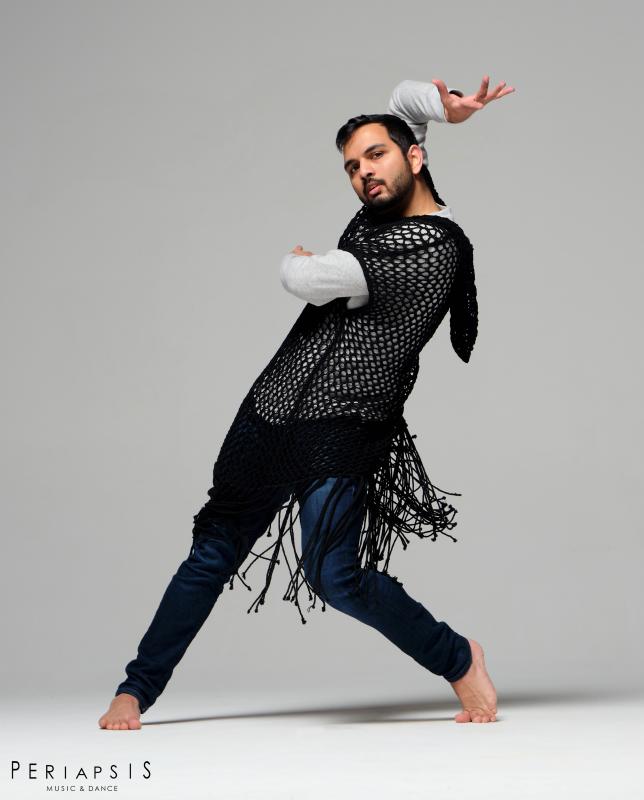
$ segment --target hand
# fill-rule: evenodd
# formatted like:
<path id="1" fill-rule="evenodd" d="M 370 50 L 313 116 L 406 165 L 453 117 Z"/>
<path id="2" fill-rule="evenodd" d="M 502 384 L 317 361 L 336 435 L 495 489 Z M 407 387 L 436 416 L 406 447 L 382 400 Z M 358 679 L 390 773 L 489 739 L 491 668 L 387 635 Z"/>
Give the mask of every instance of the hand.
<path id="1" fill-rule="evenodd" d="M 294 249 L 289 252 L 291 252 L 297 255 L 304 256 L 310 256 L 315 255 L 310 251 L 304 251 L 301 245 L 297 245 Z"/>
<path id="2" fill-rule="evenodd" d="M 445 111 L 445 115 L 448 122 L 453 123 L 463 122 L 474 113 L 492 101 L 515 91 L 514 87 L 506 87 L 505 82 L 501 82 L 492 92 L 488 93 L 489 81 L 489 76 L 485 75 L 477 93 L 467 96 L 460 97 L 449 92 L 445 83 L 439 79 L 433 79 L 432 83 L 438 88 Z"/>

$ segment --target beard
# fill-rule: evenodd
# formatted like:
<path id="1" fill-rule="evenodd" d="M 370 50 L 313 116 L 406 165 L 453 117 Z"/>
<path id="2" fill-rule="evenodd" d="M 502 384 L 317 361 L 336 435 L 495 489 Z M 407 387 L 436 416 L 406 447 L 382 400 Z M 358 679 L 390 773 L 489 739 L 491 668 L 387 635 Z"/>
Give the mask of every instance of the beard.
<path id="1" fill-rule="evenodd" d="M 376 219 L 383 220 L 393 217 L 399 216 L 411 197 L 414 185 L 414 175 L 408 163 L 403 168 L 386 187 L 386 196 L 382 191 L 374 197 L 365 196 L 364 204 L 371 215 Z"/>

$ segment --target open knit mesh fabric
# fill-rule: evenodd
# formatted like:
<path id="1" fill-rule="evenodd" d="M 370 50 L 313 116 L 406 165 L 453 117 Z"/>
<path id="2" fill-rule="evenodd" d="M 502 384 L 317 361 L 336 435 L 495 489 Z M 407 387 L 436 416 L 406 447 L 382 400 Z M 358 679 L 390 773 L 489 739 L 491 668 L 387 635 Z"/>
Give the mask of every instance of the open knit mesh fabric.
<path id="1" fill-rule="evenodd" d="M 358 566 L 387 573 L 392 548 L 399 539 L 406 549 L 409 533 L 434 540 L 441 533 L 456 541 L 447 531 L 454 527 L 456 510 L 446 499 L 445 492 L 431 483 L 403 416 L 404 406 L 419 373 L 419 354 L 450 310 L 450 339 L 455 352 L 467 363 L 476 338 L 478 317 L 472 245 L 458 224 L 442 216 L 422 215 L 381 222 L 363 205 L 341 235 L 337 247 L 352 253 L 361 264 L 369 290 L 368 305 L 347 309 L 347 298 L 337 298 L 322 306 L 307 304 L 272 359 L 258 377 L 241 404 L 215 462 L 209 500 L 194 517 L 193 537 L 213 535 L 212 520 L 228 520 L 228 535 L 239 535 L 239 555 L 229 586 L 237 576 L 249 588 L 244 579 L 252 563 L 268 561 L 265 586 L 248 611 L 262 605 L 281 554 L 292 576 L 282 599 L 294 602 L 304 623 L 298 593 L 304 586 L 314 607 L 318 597 L 326 610 L 319 583 L 322 558 L 341 538 L 354 513 L 363 515 Z M 307 553 L 299 554 L 294 535 L 298 491 L 301 499 L 330 476 L 350 476 L 359 480 L 349 515 L 330 524 L 338 497 L 329 496 L 328 511 L 320 516 L 310 545 L 317 541 L 319 556 L 314 576 L 303 569 Z M 277 538 L 242 571 L 246 555 L 234 519 L 239 511 L 266 508 L 278 487 L 283 487 L 287 498 L 277 513 Z M 285 549 L 290 541 L 294 567 Z M 272 538 L 275 521 L 266 530 Z"/>

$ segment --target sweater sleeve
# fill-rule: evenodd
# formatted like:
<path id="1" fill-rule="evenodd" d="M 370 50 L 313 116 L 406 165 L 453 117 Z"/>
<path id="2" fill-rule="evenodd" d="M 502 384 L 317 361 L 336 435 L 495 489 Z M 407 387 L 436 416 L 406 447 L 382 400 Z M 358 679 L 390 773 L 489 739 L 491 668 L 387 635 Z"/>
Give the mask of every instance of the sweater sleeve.
<path id="1" fill-rule="evenodd" d="M 427 126 L 429 121 L 442 123 L 447 122 L 444 109 L 438 88 L 432 83 L 410 80 L 403 80 L 393 90 L 387 106 L 387 113 L 395 115 L 407 122 L 415 136 L 418 144 L 423 152 L 423 161 L 427 165 L 427 154 L 424 146 L 427 133 Z M 448 91 L 453 92 L 459 91 L 448 87 Z"/>
<path id="2" fill-rule="evenodd" d="M 420 222 L 410 219 L 395 228 L 385 229 L 364 244 L 345 244 L 346 248 L 352 252 L 361 265 L 368 286 L 370 306 L 374 309 L 395 309 L 395 314 L 411 329 L 417 328 L 421 336 L 430 335 L 444 316 L 454 283 L 459 259 L 459 253 L 455 237 L 431 223 Z"/>
<path id="3" fill-rule="evenodd" d="M 333 249 L 324 254 L 316 254 L 312 256 L 300 256 L 290 252 L 283 257 L 280 268 L 280 277 L 283 287 L 290 293 L 316 306 L 320 306 L 338 297 L 347 297 L 351 298 L 368 296 L 368 289 L 362 268 L 358 260 L 349 252 L 339 249 Z"/>

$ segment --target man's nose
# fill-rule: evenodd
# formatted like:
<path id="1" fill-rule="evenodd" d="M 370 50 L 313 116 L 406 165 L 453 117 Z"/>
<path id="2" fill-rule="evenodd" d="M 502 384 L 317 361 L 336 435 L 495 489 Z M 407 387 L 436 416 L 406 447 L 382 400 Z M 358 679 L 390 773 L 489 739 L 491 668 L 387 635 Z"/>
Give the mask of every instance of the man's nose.
<path id="1" fill-rule="evenodd" d="M 373 168 L 371 164 L 367 162 L 363 165 L 360 166 L 360 176 L 366 184 L 366 180 L 373 177 Z"/>

